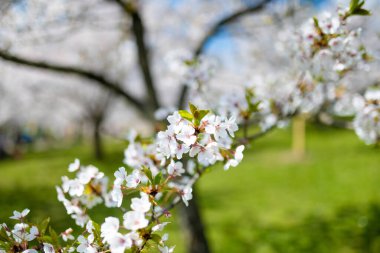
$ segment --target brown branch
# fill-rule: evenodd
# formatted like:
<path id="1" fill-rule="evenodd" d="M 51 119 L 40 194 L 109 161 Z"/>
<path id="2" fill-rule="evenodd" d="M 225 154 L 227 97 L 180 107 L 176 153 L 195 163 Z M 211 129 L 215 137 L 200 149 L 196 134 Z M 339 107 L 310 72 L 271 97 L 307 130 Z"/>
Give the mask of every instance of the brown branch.
<path id="1" fill-rule="evenodd" d="M 109 80 L 105 77 L 103 75 L 86 70 L 82 69 L 72 66 L 64 66 L 56 64 L 46 62 L 42 61 L 38 61 L 27 59 L 11 54 L 8 52 L 0 50 L 0 58 L 6 61 L 26 66 L 43 70 L 47 70 L 55 72 L 64 74 L 75 75 L 98 83 L 102 87 L 108 89 L 121 96 L 134 106 L 137 110 L 147 116 L 147 109 L 145 105 L 140 101 L 132 96 L 128 93 L 122 89 L 120 85 Z"/>
<path id="2" fill-rule="evenodd" d="M 248 136 L 245 138 L 244 139 L 248 141 L 248 142 L 257 140 L 258 139 L 264 136 L 273 130 L 276 129 L 277 125 L 274 125 L 270 127 L 263 131 L 258 132 L 250 136 Z"/>
<path id="3" fill-rule="evenodd" d="M 263 0 L 255 5 L 247 7 L 243 9 L 237 11 L 223 18 L 213 25 L 210 29 L 204 36 L 197 46 L 194 51 L 193 57 L 195 58 L 202 54 L 205 48 L 205 47 L 212 37 L 214 37 L 223 27 L 236 21 L 240 18 L 248 14 L 251 14 L 262 10 L 270 0 Z M 182 83 L 182 87 L 177 105 L 178 109 L 183 109 L 185 105 L 186 101 L 187 94 L 189 90 L 188 86 Z"/>
<path id="4" fill-rule="evenodd" d="M 151 63 L 149 57 L 149 51 L 146 44 L 145 39 L 145 26 L 137 7 L 131 3 L 127 3 L 121 0 L 112 0 L 121 7 L 126 14 L 132 19 L 132 29 L 134 36 L 138 52 L 138 57 L 140 69 L 143 77 L 145 86 L 148 93 L 148 97 L 150 106 L 153 111 L 157 110 L 160 106 L 156 91 L 151 69 Z"/>

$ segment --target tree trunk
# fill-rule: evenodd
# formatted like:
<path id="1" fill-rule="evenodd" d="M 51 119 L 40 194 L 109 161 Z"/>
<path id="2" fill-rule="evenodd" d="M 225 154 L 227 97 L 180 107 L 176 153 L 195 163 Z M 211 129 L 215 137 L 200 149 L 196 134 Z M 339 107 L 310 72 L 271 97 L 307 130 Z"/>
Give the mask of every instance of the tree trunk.
<path id="1" fill-rule="evenodd" d="M 95 122 L 94 124 L 93 137 L 93 141 L 94 155 L 97 160 L 101 160 L 103 157 L 103 150 L 101 137 L 100 128 L 101 125 L 100 122 Z"/>
<path id="2" fill-rule="evenodd" d="M 183 203 L 179 205 L 180 218 L 181 224 L 182 229 L 185 233 L 187 245 L 187 253 L 209 253 L 210 251 L 207 239 L 205 233 L 205 231 L 201 216 L 200 210 L 197 197 L 196 189 L 194 185 L 193 190 L 193 199 L 189 202 L 189 206 L 187 208 Z"/>
<path id="3" fill-rule="evenodd" d="M 305 154 L 306 138 L 306 125 L 305 127 L 306 120 L 306 116 L 301 114 L 301 115 L 297 116 L 293 118 L 293 122 L 292 131 L 293 129 L 292 138 L 292 147 L 293 155 L 297 158 L 303 158 Z"/>

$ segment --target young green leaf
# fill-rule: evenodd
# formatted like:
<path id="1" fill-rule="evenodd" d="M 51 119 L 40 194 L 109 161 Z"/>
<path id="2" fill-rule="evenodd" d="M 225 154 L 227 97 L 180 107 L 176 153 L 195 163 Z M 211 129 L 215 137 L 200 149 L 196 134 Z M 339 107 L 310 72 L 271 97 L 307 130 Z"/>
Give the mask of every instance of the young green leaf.
<path id="1" fill-rule="evenodd" d="M 193 119 L 193 115 L 187 111 L 185 110 L 180 110 L 179 113 L 181 117 L 191 122 L 192 122 Z"/>
<path id="2" fill-rule="evenodd" d="M 54 229 L 53 230 L 51 226 L 49 226 L 49 233 L 51 237 L 52 241 L 52 244 L 55 246 L 59 246 L 58 236 Z"/>
<path id="3" fill-rule="evenodd" d="M 360 15 L 362 16 L 371 15 L 370 11 L 366 9 L 362 8 L 365 3 L 365 1 L 355 0 L 351 0 L 349 10 L 346 16 L 346 18 L 353 15 Z"/>
<path id="4" fill-rule="evenodd" d="M 200 113 L 198 115 L 199 119 L 200 120 L 201 120 L 211 111 L 209 110 L 201 110 L 197 111 Z"/>
<path id="5" fill-rule="evenodd" d="M 359 0 L 351 0 L 350 5 L 350 10 L 354 10 L 359 4 Z"/>
<path id="6" fill-rule="evenodd" d="M 198 109 L 194 104 L 190 103 L 189 102 L 189 107 L 192 114 L 194 115 L 194 114 Z"/>
<path id="7" fill-rule="evenodd" d="M 161 181 L 162 177 L 162 173 L 161 172 L 159 173 L 155 176 L 153 184 L 155 185 L 159 185 Z"/>
<path id="8" fill-rule="evenodd" d="M 46 242 L 52 244 L 53 244 L 53 240 L 52 240 L 51 236 L 45 235 L 41 237 L 41 241 Z"/>
<path id="9" fill-rule="evenodd" d="M 50 217 L 49 217 L 45 219 L 40 222 L 37 226 L 39 231 L 42 236 L 44 235 L 48 226 L 50 222 Z"/>
<path id="10" fill-rule="evenodd" d="M 0 240 L 3 241 L 10 241 L 10 239 L 5 230 L 3 227 L 1 227 L 0 232 Z"/>
<path id="11" fill-rule="evenodd" d="M 161 244 L 160 243 L 162 239 L 160 235 L 156 234 L 151 234 L 150 239 L 157 243 L 157 244 Z"/>
<path id="12" fill-rule="evenodd" d="M 144 166 L 143 169 L 144 174 L 146 175 L 149 180 L 149 181 L 153 183 L 153 176 L 151 170 L 147 167 Z"/>
<path id="13" fill-rule="evenodd" d="M 366 16 L 371 15 L 371 12 L 365 9 L 358 9 L 356 10 L 351 14 L 356 15 Z"/>

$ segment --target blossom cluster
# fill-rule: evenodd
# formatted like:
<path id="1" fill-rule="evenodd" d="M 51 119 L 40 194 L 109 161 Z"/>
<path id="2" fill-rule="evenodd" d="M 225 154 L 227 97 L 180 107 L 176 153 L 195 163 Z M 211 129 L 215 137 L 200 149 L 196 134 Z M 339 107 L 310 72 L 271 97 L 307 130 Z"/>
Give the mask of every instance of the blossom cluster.
<path id="1" fill-rule="evenodd" d="M 372 90 L 368 90 L 364 96 L 361 100 L 357 102 L 358 111 L 355 118 L 353 123 L 356 134 L 367 144 L 376 144 L 380 142 L 380 89 L 374 89 Z"/>
<path id="2" fill-rule="evenodd" d="M 296 59 L 296 71 L 287 74 L 297 76 L 291 80 L 285 74 L 274 81 L 263 80 L 263 78 L 255 78 L 254 84 L 244 88 L 240 92 L 228 93 L 222 96 L 217 107 L 218 112 L 224 115 L 233 115 L 240 124 L 248 121 L 251 124 L 257 124 L 263 132 L 275 126 L 284 126 L 288 119 L 298 114 L 317 115 L 322 112 L 342 116 L 353 116 L 356 111 L 354 104 L 360 95 L 359 90 L 347 86 L 347 76 L 354 71 L 367 69 L 367 64 L 370 58 L 361 40 L 361 28 L 352 29 L 349 23 L 349 17 L 353 15 L 369 15 L 368 11 L 362 8 L 364 1 L 353 1 L 348 9 L 338 9 L 337 14 L 325 13 L 309 20 L 293 32 L 287 31 L 285 42 L 287 51 L 292 53 L 287 56 Z M 276 83 L 271 86 L 270 82 Z"/>
<path id="3" fill-rule="evenodd" d="M 124 252 L 128 250 L 139 252 L 149 243 L 154 242 L 160 252 L 172 252 L 174 248 L 165 245 L 169 235 L 160 233 L 169 222 L 163 220 L 170 216 L 170 208 L 182 200 L 187 206 L 192 198 L 192 187 L 203 171 L 218 162 L 224 162 L 224 168 L 234 167 L 239 164 L 243 157 L 244 146 L 238 146 L 234 144 L 235 133 L 238 127 L 233 117 L 229 118 L 213 114 L 208 110 L 201 110 L 190 103 L 190 111 L 177 111 L 167 117 L 169 124 L 166 130 L 159 132 L 154 139 L 143 139 L 133 131 L 129 136 L 124 161 L 128 168 L 120 167 L 114 174 L 115 178 L 110 186 L 107 176 L 93 165 L 83 166 L 78 158 L 68 166 L 68 172 L 75 174 L 73 178 L 62 176 L 62 186 L 57 186 L 58 200 L 62 202 L 67 212 L 75 221 L 78 226 L 84 227 L 85 231 L 77 237 L 72 236 L 73 230 L 70 228 L 58 235 L 49 228 L 49 236 L 45 233 L 48 223 L 36 225 L 25 222 L 25 218 L 29 211 L 15 212 L 11 218 L 21 221 L 10 230 L 6 224 L 1 225 L 1 236 L 6 238 L 6 243 L 0 245 L 1 252 L 15 246 L 19 251 L 24 253 L 47 252 L 73 252 L 88 253 L 109 251 L 114 252 Z M 101 203 L 110 208 L 118 208 L 122 213 L 121 217 L 107 216 L 103 223 L 99 225 L 91 219 L 90 210 Z M 65 242 L 72 241 L 66 246 L 61 246 L 59 239 Z M 129 194 L 128 201 L 124 201 Z"/>
<path id="4" fill-rule="evenodd" d="M 168 216 L 170 214 L 166 207 L 165 199 L 170 199 L 175 204 L 180 198 L 187 206 L 192 197 L 192 187 L 202 170 L 222 160 L 225 164 L 223 168 L 227 169 L 231 166 L 237 166 L 243 157 L 244 145 L 233 149 L 233 139 L 238 128 L 234 118 L 226 118 L 213 114 L 207 110 L 201 110 L 190 103 L 190 111 L 177 111 L 167 117 L 169 124 L 166 130 L 159 132 L 154 140 L 143 139 L 133 132 L 128 137 L 129 144 L 125 152 L 124 162 L 131 170 L 129 174 L 123 167 L 114 173 L 115 178 L 110 195 L 117 207 L 122 207 L 124 194 L 126 192 L 137 190 L 141 195 L 137 198 L 132 198 L 130 205 L 130 211 L 124 212 L 122 226 L 120 220 L 115 217 L 108 217 L 101 227 L 103 242 L 108 244 L 112 252 L 119 252 L 132 247 L 141 247 L 145 241 L 146 234 L 152 235 L 155 231 L 162 230 L 167 223 L 160 223 L 158 218 L 162 215 Z M 167 235 L 159 239 L 159 249 L 165 252 L 172 250 L 163 244 Z M 158 224 L 152 227 L 152 223 Z"/>
<path id="5" fill-rule="evenodd" d="M 17 221 L 12 230 L 6 223 L 0 224 L 0 236 L 1 240 L 0 249 L 0 253 L 12 252 L 33 253 L 43 252 L 46 253 L 54 253 L 56 252 L 53 245 L 55 240 L 56 241 L 58 237 L 56 233 L 50 228 L 47 230 L 49 222 L 49 219 L 45 220 L 39 224 L 33 224 L 27 221 L 27 216 L 31 210 L 25 208 L 22 212 L 14 211 L 10 218 Z M 67 234 L 61 234 L 62 239 L 66 241 L 73 238 L 70 231 L 70 229 L 64 232 Z M 73 248 L 72 250 L 68 252 L 73 252 Z"/>
<path id="6" fill-rule="evenodd" d="M 76 224 L 83 227 L 88 221 L 89 217 L 85 210 L 90 209 L 104 201 L 107 207 L 112 207 L 116 205 L 108 191 L 108 178 L 93 165 L 85 166 L 80 166 L 80 162 L 77 158 L 68 168 L 69 172 L 77 172 L 75 179 L 70 179 L 66 176 L 62 176 L 62 187 L 56 187 L 58 195 L 58 200 L 63 203 L 67 212 L 76 222 Z"/>
<path id="7" fill-rule="evenodd" d="M 120 167 L 114 174 L 113 182 L 93 165 L 83 166 L 77 158 L 68 168 L 69 172 L 75 174 L 74 178 L 62 177 L 62 185 L 56 187 L 58 198 L 77 225 L 86 229 L 75 238 L 71 227 L 58 235 L 49 225 L 49 219 L 37 224 L 27 223 L 28 208 L 20 212 L 15 211 L 11 219 L 18 220 L 13 229 L 4 223 L 0 227 L 0 253 L 12 251 L 27 253 L 46 252 L 78 252 L 82 253 L 105 252 L 141 252 L 147 244 L 152 243 L 161 252 L 173 252 L 174 248 L 166 245 L 169 235 L 160 233 L 168 223 L 165 219 L 171 216 L 170 209 L 181 201 L 187 206 L 192 198 L 193 185 L 207 168 L 219 162 L 224 164 L 225 170 L 238 165 L 242 160 L 245 147 L 237 142 L 236 134 L 239 124 L 245 125 L 245 131 L 249 123 L 257 123 L 264 132 L 298 113 L 317 113 L 329 102 L 333 101 L 335 106 L 340 105 L 345 112 L 343 99 L 337 103 L 339 86 L 335 83 L 346 73 L 365 64 L 367 55 L 358 38 L 361 33 L 357 30 L 350 31 L 347 27 L 347 18 L 356 13 L 366 13 L 361 7 L 363 3 L 354 0 L 352 6 L 335 17 L 327 14 L 319 18 L 312 19 L 297 32 L 297 54 L 303 65 L 296 83 L 290 91 L 280 98 L 258 95 L 254 87 L 246 87 L 242 93 L 231 93 L 223 96 L 214 112 L 200 109 L 193 104 L 189 104 L 189 110 L 174 111 L 167 118 L 169 123 L 166 129 L 157 133 L 154 138 L 143 138 L 133 131 L 128 138 L 128 146 L 124 153 L 124 163 L 127 167 Z M 354 122 L 355 130 L 359 137 L 369 144 L 378 143 L 380 139 L 380 91 L 370 90 L 357 102 L 357 110 Z M 187 76 L 186 81 L 192 88 L 197 90 L 210 79 L 212 65 L 200 58 L 196 60 L 187 60 L 183 62 L 189 69 L 184 70 Z M 120 217 L 108 216 L 99 224 L 91 219 L 90 210 L 100 204 L 120 210 Z M 61 246 L 62 240 L 67 246 Z M 350 101 L 358 97 L 352 96 Z"/>
<path id="8" fill-rule="evenodd" d="M 339 15 L 334 15 L 330 13 L 324 13 L 317 18 L 312 18 L 302 26 L 295 34 L 295 46 L 293 47 L 294 53 L 300 61 L 300 66 L 311 73 L 314 78 L 324 81 L 336 81 L 348 71 L 365 66 L 368 56 L 366 51 L 360 39 L 361 29 L 350 29 L 347 23 L 348 16 L 341 10 Z"/>

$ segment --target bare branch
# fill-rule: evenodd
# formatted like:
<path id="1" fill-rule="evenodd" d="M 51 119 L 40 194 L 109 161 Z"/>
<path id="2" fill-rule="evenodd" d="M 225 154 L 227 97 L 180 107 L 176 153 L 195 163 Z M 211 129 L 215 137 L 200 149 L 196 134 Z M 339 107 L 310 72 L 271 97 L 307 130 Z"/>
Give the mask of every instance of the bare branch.
<path id="1" fill-rule="evenodd" d="M 243 16 L 261 11 L 270 0 L 263 0 L 255 5 L 247 7 L 243 9 L 237 11 L 227 16 L 220 20 L 211 27 L 209 31 L 205 34 L 203 38 L 195 49 L 194 52 L 194 58 L 198 57 L 204 51 L 205 47 L 212 37 L 216 35 L 223 27 L 236 21 Z M 183 84 L 182 87 L 177 105 L 178 108 L 182 110 L 185 105 L 186 99 L 188 91 L 188 86 Z"/>
<path id="2" fill-rule="evenodd" d="M 102 75 L 86 70 L 81 69 L 73 66 L 66 66 L 58 65 L 41 61 L 36 61 L 23 58 L 19 56 L 14 55 L 4 51 L 0 50 L 0 58 L 6 61 L 30 67 L 45 70 L 49 70 L 54 72 L 59 73 L 74 75 L 93 81 L 99 84 L 100 86 L 110 90 L 126 99 L 130 103 L 139 111 L 146 116 L 148 111 L 145 105 L 140 101 L 122 89 L 120 85 L 109 80 Z"/>
<path id="3" fill-rule="evenodd" d="M 149 104 L 151 105 L 151 109 L 156 110 L 161 107 L 157 95 L 151 70 L 151 63 L 149 57 L 149 51 L 146 45 L 145 38 L 145 26 L 142 18 L 138 10 L 137 6 L 123 2 L 122 0 L 112 0 L 121 7 L 126 14 L 132 19 L 132 29 L 137 47 L 138 51 L 138 55 L 139 65 L 144 79 L 144 83 L 146 87 L 148 94 Z"/>

